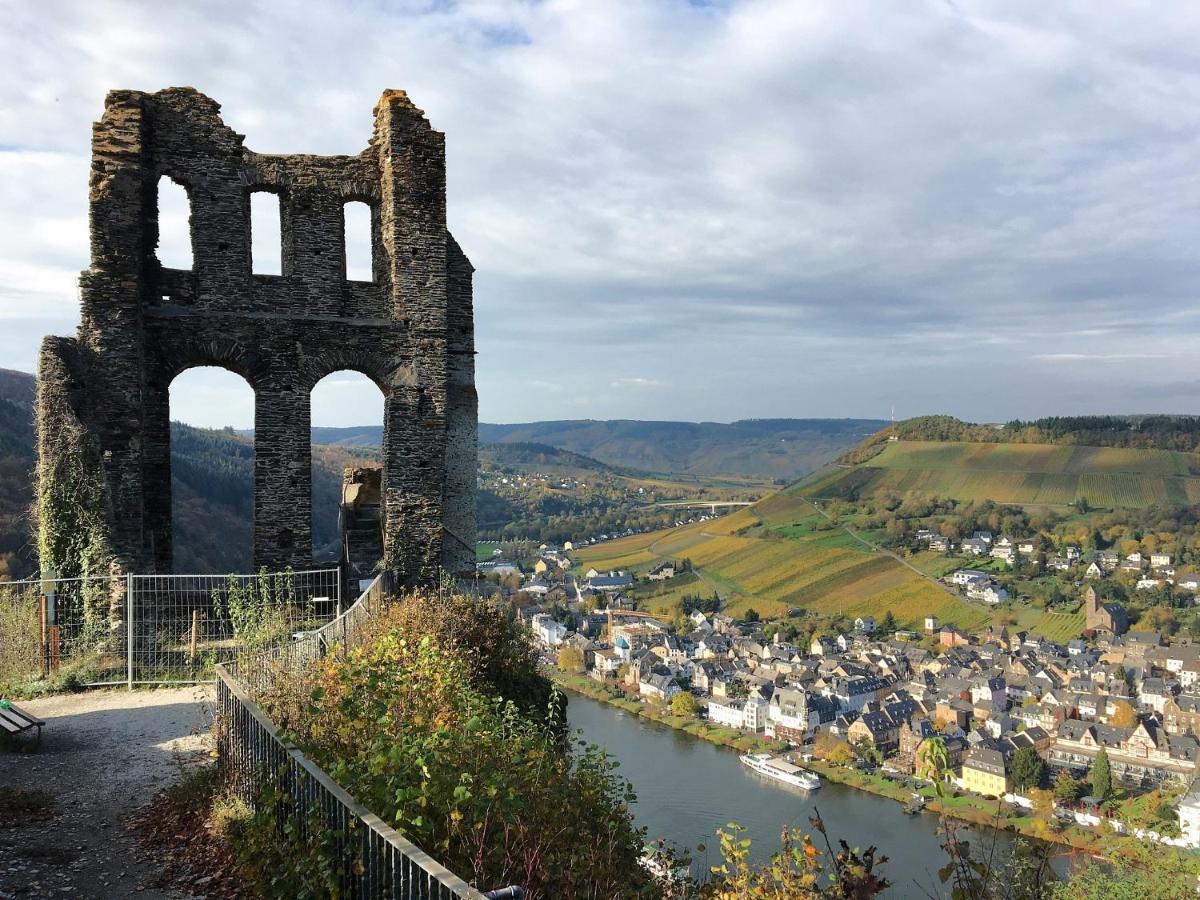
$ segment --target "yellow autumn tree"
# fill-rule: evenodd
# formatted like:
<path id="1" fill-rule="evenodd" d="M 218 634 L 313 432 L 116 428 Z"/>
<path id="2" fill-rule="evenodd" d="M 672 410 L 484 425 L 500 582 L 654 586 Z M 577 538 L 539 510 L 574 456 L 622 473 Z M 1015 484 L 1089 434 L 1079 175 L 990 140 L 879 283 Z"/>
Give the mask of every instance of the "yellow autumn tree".
<path id="1" fill-rule="evenodd" d="M 1135 726 L 1138 720 L 1136 712 L 1130 703 L 1123 701 L 1118 701 L 1114 706 L 1114 712 L 1110 719 L 1110 724 L 1118 727 L 1127 728 L 1131 728 Z"/>
<path id="2" fill-rule="evenodd" d="M 557 663 L 559 668 L 566 672 L 574 674 L 579 674 L 585 671 L 585 663 L 583 654 L 577 647 L 565 647 L 558 652 L 557 657 Z"/>

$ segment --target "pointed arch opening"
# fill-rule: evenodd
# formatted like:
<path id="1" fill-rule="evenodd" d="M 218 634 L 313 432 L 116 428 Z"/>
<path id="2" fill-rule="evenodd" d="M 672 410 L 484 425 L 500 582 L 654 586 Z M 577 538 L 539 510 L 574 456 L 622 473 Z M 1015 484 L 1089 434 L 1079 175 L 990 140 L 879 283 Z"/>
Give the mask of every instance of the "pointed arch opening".
<path id="1" fill-rule="evenodd" d="M 177 573 L 253 572 L 253 537 L 255 448 L 253 435 L 255 392 L 242 376 L 214 365 L 189 368 L 175 377 L 169 386 L 172 568 Z"/>
<path id="2" fill-rule="evenodd" d="M 158 243 L 156 253 L 159 263 L 166 268 L 189 270 L 193 268 L 193 254 L 191 228 L 191 202 L 186 188 L 166 175 L 162 175 L 158 181 L 157 198 Z"/>
<path id="3" fill-rule="evenodd" d="M 346 565 L 349 587 L 354 588 L 359 580 L 369 578 L 382 553 L 383 504 L 379 488 L 382 475 L 381 454 L 384 426 L 384 396 L 379 386 L 365 375 L 349 370 L 338 370 L 322 378 L 311 391 L 312 453 L 312 496 L 314 562 L 322 565 L 339 561 Z"/>

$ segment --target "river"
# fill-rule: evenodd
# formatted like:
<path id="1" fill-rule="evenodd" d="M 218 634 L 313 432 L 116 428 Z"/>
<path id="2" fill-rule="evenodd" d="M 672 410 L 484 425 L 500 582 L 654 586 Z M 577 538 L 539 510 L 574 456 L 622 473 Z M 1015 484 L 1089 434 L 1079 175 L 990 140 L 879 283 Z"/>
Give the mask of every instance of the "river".
<path id="1" fill-rule="evenodd" d="M 647 829 L 649 839 L 666 838 L 680 848 L 689 847 L 700 871 L 720 861 L 716 829 L 734 821 L 745 827 L 752 844 L 752 858 L 762 862 L 779 847 L 780 827 L 793 825 L 812 833 L 809 818 L 818 808 L 834 847 L 842 837 L 853 847 L 875 845 L 890 859 L 879 871 L 892 882 L 889 897 L 925 896 L 924 888 L 936 896 L 947 893 L 938 882 L 936 870 L 948 861 L 936 831 L 938 820 L 933 814 L 906 815 L 897 802 L 823 780 L 821 789 L 807 792 L 767 780 L 743 767 L 736 752 L 577 694 L 569 694 L 568 721 L 589 742 L 600 746 L 621 763 L 617 772 L 632 782 L 639 799 L 633 809 L 637 823 Z M 997 850 L 1007 850 L 1012 839 L 1001 833 Z M 698 844 L 705 844 L 706 852 L 696 853 Z"/>

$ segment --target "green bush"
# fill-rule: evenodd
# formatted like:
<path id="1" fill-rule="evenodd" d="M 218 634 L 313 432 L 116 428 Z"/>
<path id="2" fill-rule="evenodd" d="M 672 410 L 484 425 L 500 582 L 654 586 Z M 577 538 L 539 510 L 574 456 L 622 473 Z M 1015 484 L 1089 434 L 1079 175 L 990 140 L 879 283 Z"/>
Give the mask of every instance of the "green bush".
<path id="1" fill-rule="evenodd" d="M 418 596 L 392 612 L 343 658 L 329 657 L 304 685 L 277 685 L 265 701 L 270 715 L 285 726 L 291 738 L 360 802 L 463 877 L 482 885 L 523 884 L 529 898 L 632 895 L 651 890 L 649 877 L 638 863 L 645 835 L 633 825 L 629 805 L 634 799 L 630 785 L 614 773 L 615 764 L 597 748 L 563 741 L 560 701 L 548 693 L 546 707 L 531 715 L 496 687 L 501 684 L 529 702 L 539 688 L 520 661 L 533 655 L 522 632 L 501 622 L 483 600 L 459 597 L 440 601 Z M 515 656 L 506 662 L 497 646 L 510 645 Z"/>

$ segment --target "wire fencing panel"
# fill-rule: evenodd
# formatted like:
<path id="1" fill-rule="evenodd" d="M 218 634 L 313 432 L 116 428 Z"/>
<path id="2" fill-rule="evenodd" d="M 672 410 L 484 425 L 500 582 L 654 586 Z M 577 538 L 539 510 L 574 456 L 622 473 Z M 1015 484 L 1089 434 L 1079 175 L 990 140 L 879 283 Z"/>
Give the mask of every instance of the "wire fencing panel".
<path id="1" fill-rule="evenodd" d="M 0 583 L 0 685 L 23 685 L 51 676 L 90 686 L 126 683 L 126 629 L 123 622 L 127 584 L 124 576 L 61 579 L 53 578 Z"/>
<path id="2" fill-rule="evenodd" d="M 295 572 L 289 571 L 248 575 L 130 575 L 132 618 L 127 622 L 128 674 L 130 684 L 213 680 L 215 664 L 235 660 L 239 655 L 275 647 L 287 647 L 335 619 L 341 613 L 340 580 L 337 568 Z"/>

